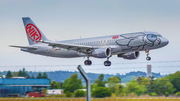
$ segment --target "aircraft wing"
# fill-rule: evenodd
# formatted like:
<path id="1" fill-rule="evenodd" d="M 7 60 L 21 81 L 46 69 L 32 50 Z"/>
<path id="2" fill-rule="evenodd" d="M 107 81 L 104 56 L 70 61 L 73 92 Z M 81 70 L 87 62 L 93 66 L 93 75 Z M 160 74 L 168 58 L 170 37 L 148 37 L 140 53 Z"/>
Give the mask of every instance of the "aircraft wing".
<path id="1" fill-rule="evenodd" d="M 40 41 L 38 42 L 49 44 L 49 46 L 51 46 L 55 48 L 56 47 L 63 48 L 69 50 L 73 50 L 87 54 L 93 51 L 93 49 L 97 49 L 99 47 L 88 46 L 82 45 L 78 45 L 63 43 L 52 42 L 46 41 Z"/>
<path id="2" fill-rule="evenodd" d="M 8 47 L 10 47 L 23 48 L 36 50 L 39 48 L 35 47 L 24 46 L 20 46 L 11 45 Z"/>

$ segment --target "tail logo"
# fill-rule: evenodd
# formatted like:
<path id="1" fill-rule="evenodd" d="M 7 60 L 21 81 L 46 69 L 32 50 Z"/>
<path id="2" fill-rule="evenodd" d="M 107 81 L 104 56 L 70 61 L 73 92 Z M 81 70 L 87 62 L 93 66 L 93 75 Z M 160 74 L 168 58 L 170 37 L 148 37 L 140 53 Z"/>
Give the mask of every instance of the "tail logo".
<path id="1" fill-rule="evenodd" d="M 30 23 L 26 25 L 26 32 L 28 36 L 33 42 L 38 43 L 38 41 L 40 41 L 42 36 L 38 28 L 34 25 Z"/>

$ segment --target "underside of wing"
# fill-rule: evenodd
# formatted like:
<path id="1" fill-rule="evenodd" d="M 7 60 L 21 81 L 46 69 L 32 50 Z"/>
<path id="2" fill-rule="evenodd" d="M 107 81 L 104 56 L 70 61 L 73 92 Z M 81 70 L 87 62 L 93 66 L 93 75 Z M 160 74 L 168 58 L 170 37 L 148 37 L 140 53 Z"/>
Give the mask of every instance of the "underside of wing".
<path id="1" fill-rule="evenodd" d="M 40 41 L 38 42 L 49 44 L 47 45 L 51 46 L 55 48 L 56 47 L 63 48 L 69 50 L 75 50 L 75 51 L 87 54 L 92 52 L 94 48 L 95 49 L 99 47 L 96 47 L 90 46 L 78 45 L 63 43 L 49 42 L 47 41 Z"/>

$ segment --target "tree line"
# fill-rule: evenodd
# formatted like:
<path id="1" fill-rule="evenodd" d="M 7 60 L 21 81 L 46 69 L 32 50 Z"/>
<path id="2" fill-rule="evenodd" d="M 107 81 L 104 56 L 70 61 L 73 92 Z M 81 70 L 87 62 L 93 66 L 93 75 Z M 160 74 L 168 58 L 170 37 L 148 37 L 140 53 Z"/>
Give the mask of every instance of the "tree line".
<path id="1" fill-rule="evenodd" d="M 162 95 L 169 96 L 170 94 L 179 95 L 180 95 L 180 85 L 179 87 L 180 81 L 180 71 L 175 72 L 177 73 L 171 74 L 169 75 L 164 77 L 158 78 L 155 79 L 154 76 L 148 78 L 143 76 L 134 78 L 134 79 L 128 82 L 127 82 L 125 86 L 122 86 L 120 83 L 119 85 L 120 78 L 119 80 L 116 76 L 109 78 L 107 82 L 105 81 L 103 81 L 103 76 L 99 77 L 93 85 L 96 89 L 91 90 L 98 92 L 94 94 L 95 97 L 101 97 L 103 96 L 98 96 L 98 94 L 101 95 L 103 95 L 97 90 L 101 89 L 97 87 L 104 87 L 104 84 L 107 83 L 108 83 L 108 87 L 102 89 L 109 88 L 110 91 L 117 96 L 131 96 L 135 95 L 138 96 L 148 94 L 146 95 L 153 96 L 157 96 Z M 93 92 L 91 93 L 93 94 Z M 103 97 L 105 97 L 104 95 Z"/>
<path id="2" fill-rule="evenodd" d="M 26 71 L 24 67 L 21 71 L 21 69 L 17 72 L 13 72 L 13 73 L 9 70 L 6 75 L 6 78 L 19 77 L 33 78 L 35 78 L 34 75 L 30 76 L 29 75 L 27 71 Z M 43 72 L 43 74 L 41 74 L 40 71 L 36 77 L 37 78 L 41 78 L 48 79 L 48 76 L 46 72 Z"/>
<path id="3" fill-rule="evenodd" d="M 75 71 L 76 72 L 66 71 L 47 71 L 46 73 L 48 76 L 52 81 L 55 80 L 53 81 L 63 82 L 68 78 L 75 73 L 79 74 L 78 75 L 78 78 L 82 77 L 83 76 L 81 76 L 79 72 Z M 135 77 L 144 76 L 146 76 L 146 73 L 141 71 L 136 71 L 138 72 L 130 72 L 123 75 L 124 74 L 121 74 L 117 73 L 116 75 L 108 74 L 104 74 L 104 80 L 108 81 L 109 76 L 110 77 L 117 76 L 121 78 L 121 82 L 125 83 L 126 82 L 131 80 Z M 99 76 L 101 74 L 91 73 L 87 73 L 87 74 L 91 79 L 92 81 L 96 80 Z M 39 73 L 40 72 L 26 71 L 29 76 L 29 77 L 33 78 L 32 77 L 36 78 Z M 159 73 L 153 73 L 151 74 L 157 78 L 164 77 L 164 75 L 162 75 Z M 0 71 L 0 75 L 6 75 L 8 71 L 2 71 L 1 73 Z M 11 71 L 11 73 L 13 76 L 17 76 L 17 74 L 19 71 L 17 72 Z M 82 79 L 84 83 L 84 79 L 82 78 Z M 42 71 L 41 74 L 43 75 Z"/>
<path id="4" fill-rule="evenodd" d="M 120 84 L 121 82 L 121 78 L 117 76 L 110 77 L 106 82 L 104 79 L 104 74 L 99 75 L 99 76 L 91 85 L 91 95 L 94 97 L 100 98 L 103 97 L 109 97 L 113 95 L 118 97 L 121 96 L 138 96 L 142 95 L 157 96 L 163 95 L 168 96 L 171 94 L 178 95 L 180 95 L 180 85 L 179 87 L 180 81 L 180 73 L 178 70 L 177 72 L 164 77 L 158 78 L 155 79 L 154 76 L 148 78 L 143 76 L 139 77 L 136 77 L 130 81 L 125 84 L 127 85 L 124 86 Z M 77 89 L 87 88 L 82 86 L 82 78 L 78 79 L 78 74 L 76 73 L 74 73 L 71 77 L 66 79 L 64 83 L 59 84 L 59 82 L 54 82 L 56 81 L 51 82 L 51 88 L 57 89 L 57 88 L 61 89 L 59 88 L 63 89 L 67 97 L 73 96 L 74 93 L 75 97 L 81 97 L 85 96 L 86 91 L 80 91 Z"/>
<path id="5" fill-rule="evenodd" d="M 154 79 L 156 78 L 153 76 L 148 78 L 143 76 L 136 77 L 130 81 L 125 84 L 127 85 L 124 86 L 120 84 L 122 81 L 122 79 L 118 76 L 113 76 L 108 78 L 108 80 L 105 80 L 104 74 L 100 74 L 98 78 L 94 80 L 93 84 L 91 84 L 91 93 L 93 97 L 107 97 L 112 96 L 112 94 L 116 96 L 138 96 L 148 94 L 146 95 L 155 96 L 163 95 L 168 96 L 171 94 L 173 94 L 180 95 L 180 85 L 179 87 L 180 81 L 180 71 L 177 71 L 176 73 L 168 75 L 164 77 Z M 78 90 L 78 89 L 82 89 L 87 87 L 83 87 L 82 82 L 82 78 L 79 78 L 78 73 L 75 73 L 73 74 L 63 82 L 59 82 L 54 80 L 52 81 L 50 81 L 50 89 L 63 89 L 67 97 L 73 96 L 74 95 L 77 97 L 81 97 L 85 96 L 85 91 Z M 23 68 L 23 69 L 16 72 L 11 73 L 11 71 L 8 71 L 7 75 L 6 73 L 6 78 L 11 78 L 14 76 L 18 76 L 30 78 L 34 78 L 33 76 L 29 76 L 27 71 Z M 43 74 L 39 73 L 38 74 L 36 77 L 37 78 L 48 78 L 48 76 L 45 71 Z"/>

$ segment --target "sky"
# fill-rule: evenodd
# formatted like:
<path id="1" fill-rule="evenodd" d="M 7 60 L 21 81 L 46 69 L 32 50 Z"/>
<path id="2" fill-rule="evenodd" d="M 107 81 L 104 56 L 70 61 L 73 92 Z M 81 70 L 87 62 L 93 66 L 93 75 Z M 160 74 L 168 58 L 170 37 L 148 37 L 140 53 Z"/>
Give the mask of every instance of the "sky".
<path id="1" fill-rule="evenodd" d="M 10 0 L 0 0 L 0 71 L 9 70 L 14 71 L 18 71 L 24 67 L 29 71 L 53 71 L 60 70 L 73 71 L 77 71 L 77 66 L 80 65 L 84 68 L 86 72 L 112 74 L 118 73 L 123 74 L 133 71 L 142 71 L 146 72 L 146 66 L 150 64 L 152 67 L 152 72 L 164 74 L 168 74 L 173 73 L 180 70 L 180 58 L 179 60 L 180 52 L 180 39 L 180 0 L 111 0 L 90 0 L 88 1 L 80 0 L 18 0 L 14 1 Z M 162 48 L 150 51 L 150 55 L 152 60 L 148 62 L 146 60 L 146 56 L 144 51 L 140 52 L 140 57 L 135 60 L 127 60 L 114 56 L 109 60 L 112 62 L 112 66 L 108 67 L 104 67 L 103 63 L 106 59 L 89 58 L 93 61 L 92 66 L 85 66 L 83 63 L 86 58 L 59 58 L 49 57 L 31 54 L 20 51 L 20 49 L 9 47 L 9 45 L 16 45 L 27 46 L 28 44 L 27 38 L 22 20 L 22 17 L 30 17 L 35 23 L 41 31 L 45 34 L 48 39 L 55 40 L 62 40 L 75 39 L 108 35 L 129 33 L 133 32 L 148 31 L 154 31 L 160 33 L 161 35 L 169 40 L 169 44 Z M 47 66 L 41 66 L 43 65 L 49 65 Z"/>

